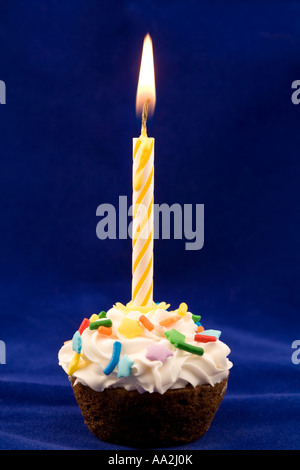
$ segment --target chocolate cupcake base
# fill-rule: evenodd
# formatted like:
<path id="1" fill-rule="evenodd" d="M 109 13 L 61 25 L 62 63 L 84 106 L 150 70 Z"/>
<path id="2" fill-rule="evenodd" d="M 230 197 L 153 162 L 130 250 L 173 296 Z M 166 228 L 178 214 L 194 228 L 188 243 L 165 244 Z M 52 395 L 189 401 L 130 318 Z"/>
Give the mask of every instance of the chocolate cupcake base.
<path id="1" fill-rule="evenodd" d="M 101 440 L 112 443 L 136 448 L 167 447 L 165 446 L 183 445 L 194 441 L 207 432 L 226 392 L 228 377 L 221 382 L 213 386 L 209 385 L 201 385 L 196 387 L 188 386 L 182 389 L 170 390 L 163 394 L 146 392 L 142 394 L 137 391 L 127 391 L 121 388 L 106 389 L 102 392 L 98 392 L 78 382 L 74 387 L 75 379 L 71 377 L 74 394 L 86 424 L 91 432 Z"/>

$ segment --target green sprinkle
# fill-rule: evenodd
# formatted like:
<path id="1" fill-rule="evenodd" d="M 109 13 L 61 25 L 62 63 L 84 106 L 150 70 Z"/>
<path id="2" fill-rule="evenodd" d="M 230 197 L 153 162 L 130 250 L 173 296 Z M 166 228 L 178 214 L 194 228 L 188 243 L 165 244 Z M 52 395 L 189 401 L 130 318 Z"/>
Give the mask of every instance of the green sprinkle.
<path id="1" fill-rule="evenodd" d="M 179 349 L 185 350 L 185 351 L 202 356 L 204 352 L 203 348 L 188 344 L 185 341 L 185 336 L 177 330 L 176 329 L 172 329 L 170 330 L 169 330 L 164 333 L 166 337 L 170 342 L 172 344 Z"/>
<path id="2" fill-rule="evenodd" d="M 176 329 L 173 329 L 169 330 L 164 332 L 166 333 L 164 333 L 166 337 L 169 341 L 172 344 L 176 347 L 179 342 L 184 342 L 185 340 L 185 336 L 177 330 Z"/>
<path id="3" fill-rule="evenodd" d="M 99 316 L 99 319 L 106 318 L 106 311 L 101 311 L 98 316 Z"/>
<path id="4" fill-rule="evenodd" d="M 89 328 L 92 330 L 98 329 L 98 327 L 102 326 L 111 327 L 112 325 L 112 321 L 109 319 L 106 319 L 102 320 L 98 320 L 90 323 Z"/>
<path id="5" fill-rule="evenodd" d="M 196 323 L 200 321 L 201 317 L 200 315 L 193 315 L 192 313 L 192 320 Z"/>
<path id="6" fill-rule="evenodd" d="M 204 352 L 204 350 L 203 348 L 188 344 L 183 341 L 179 341 L 176 346 L 179 349 L 185 350 L 185 351 L 202 356 Z"/>

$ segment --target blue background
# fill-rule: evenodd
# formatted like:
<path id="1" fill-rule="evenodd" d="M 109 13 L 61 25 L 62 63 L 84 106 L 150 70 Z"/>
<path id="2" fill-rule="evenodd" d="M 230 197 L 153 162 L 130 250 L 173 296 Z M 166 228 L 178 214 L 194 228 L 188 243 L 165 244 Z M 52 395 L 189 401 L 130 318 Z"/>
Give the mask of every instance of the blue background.
<path id="1" fill-rule="evenodd" d="M 0 108 L 1 310 L 0 339 L 6 343 L 6 365 L 0 365 L 0 449 L 117 449 L 94 438 L 84 424 L 66 376 L 57 364 L 57 353 L 64 340 L 71 338 L 83 317 L 107 308 L 117 301 L 129 302 L 131 289 L 131 240 L 99 240 L 96 235 L 96 209 L 102 202 L 117 205 L 120 194 L 131 198 L 132 138 L 139 136 L 140 124 L 135 115 L 135 98 L 143 39 L 148 31 L 153 38 L 157 97 L 156 111 L 147 131 L 155 138 L 155 203 L 205 204 L 205 245 L 200 251 L 185 251 L 185 240 L 157 240 L 154 253 L 154 300 L 170 302 L 174 308 L 184 300 L 194 314 L 201 314 L 203 326 L 222 330 L 222 338 L 231 348 L 232 369 L 228 391 L 207 435 L 183 449 L 299 449 L 300 365 L 292 363 L 292 342 L 299 339 L 299 138 L 300 107 L 291 103 L 292 82 L 300 78 L 300 2 L 272 1 L 139 1 L 53 0 L 0 0 L 0 79 L 6 82 L 8 103 Z"/>

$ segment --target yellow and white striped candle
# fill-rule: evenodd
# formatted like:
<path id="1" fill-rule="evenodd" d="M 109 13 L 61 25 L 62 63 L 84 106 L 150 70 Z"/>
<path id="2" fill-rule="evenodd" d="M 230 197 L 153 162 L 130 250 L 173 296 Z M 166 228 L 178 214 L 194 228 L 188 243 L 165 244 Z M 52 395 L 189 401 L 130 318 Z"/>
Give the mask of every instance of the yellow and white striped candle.
<path id="1" fill-rule="evenodd" d="M 132 301 L 134 305 L 141 306 L 151 305 L 153 301 L 153 214 L 154 192 L 154 139 L 146 136 L 148 135 L 142 135 L 138 138 L 133 139 L 133 212 L 132 235 Z"/>
<path id="2" fill-rule="evenodd" d="M 154 69 L 153 51 L 152 40 L 148 34 L 144 40 L 136 101 L 136 110 L 138 116 L 142 111 L 142 128 L 140 137 L 133 139 L 133 211 L 132 234 L 132 301 L 133 305 L 143 307 L 148 306 L 153 304 L 153 220 L 154 176 L 154 139 L 147 136 L 146 124 L 148 112 L 153 113 L 156 99 Z"/>

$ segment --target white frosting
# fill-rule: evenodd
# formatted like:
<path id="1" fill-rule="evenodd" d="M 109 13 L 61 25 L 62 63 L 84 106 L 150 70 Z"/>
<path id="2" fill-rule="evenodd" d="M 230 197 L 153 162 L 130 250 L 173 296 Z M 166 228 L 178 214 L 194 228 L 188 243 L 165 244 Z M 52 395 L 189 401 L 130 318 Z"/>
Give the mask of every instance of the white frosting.
<path id="1" fill-rule="evenodd" d="M 131 319 L 138 320 L 141 314 L 138 310 L 127 313 L 117 308 L 111 308 L 107 313 L 107 318 L 111 319 L 113 324 L 112 328 L 113 332 L 111 336 L 100 335 L 97 330 L 85 329 L 82 334 L 82 358 L 90 362 L 82 362 L 83 366 L 78 368 L 72 375 L 77 381 L 97 391 L 102 391 L 106 388 L 123 388 L 127 390 L 137 390 L 141 393 L 146 392 L 158 392 L 162 394 L 168 390 L 182 388 L 189 384 L 195 386 L 205 384 L 214 385 L 227 377 L 232 364 L 227 358 L 230 352 L 229 347 L 220 340 L 207 343 L 200 343 L 194 340 L 197 327 L 192 318 L 192 314 L 188 312 L 169 328 L 160 325 L 159 323 L 174 314 L 164 310 L 160 309 L 144 314 L 152 323 L 155 328 L 150 332 L 145 327 L 142 335 L 129 339 L 119 333 L 118 328 L 124 316 Z M 103 373 L 111 358 L 115 341 L 121 341 L 121 350 L 120 359 L 126 354 L 133 362 L 129 377 L 117 377 L 117 366 L 108 376 Z M 179 349 L 169 342 L 163 332 L 174 328 L 185 336 L 185 343 L 203 348 L 204 352 L 202 356 Z M 158 360 L 151 360 L 146 357 L 148 345 L 163 345 L 174 354 L 164 361 Z M 72 347 L 72 342 L 66 342 L 59 352 L 59 363 L 67 374 L 69 366 L 74 354 Z"/>

